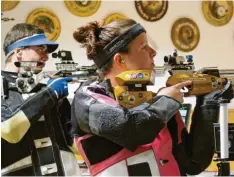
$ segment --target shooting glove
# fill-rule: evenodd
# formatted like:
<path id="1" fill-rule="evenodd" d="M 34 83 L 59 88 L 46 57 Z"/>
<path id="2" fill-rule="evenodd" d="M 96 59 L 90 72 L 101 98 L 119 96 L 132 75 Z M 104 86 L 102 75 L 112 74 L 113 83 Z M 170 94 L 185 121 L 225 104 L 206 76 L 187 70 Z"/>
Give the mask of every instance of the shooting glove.
<path id="1" fill-rule="evenodd" d="M 220 105 L 217 99 L 216 99 L 218 95 L 222 92 L 222 90 L 219 90 L 212 92 L 206 95 L 197 96 L 197 101 L 195 110 L 201 113 L 198 113 L 206 120 L 211 120 L 212 122 L 216 122 L 218 121 L 219 113 L 219 107 Z"/>
<path id="2" fill-rule="evenodd" d="M 70 77 L 64 77 L 66 78 L 51 79 L 47 82 L 47 86 L 53 90 L 56 95 L 58 99 L 62 99 L 66 97 L 67 95 L 68 97 L 68 87 L 67 83 L 72 81 L 73 79 Z"/>

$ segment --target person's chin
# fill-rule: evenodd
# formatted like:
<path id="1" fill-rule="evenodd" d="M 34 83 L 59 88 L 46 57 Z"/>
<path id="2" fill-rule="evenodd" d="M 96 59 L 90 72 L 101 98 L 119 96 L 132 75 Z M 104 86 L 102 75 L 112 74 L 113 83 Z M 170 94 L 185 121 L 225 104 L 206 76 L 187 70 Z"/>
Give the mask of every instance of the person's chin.
<path id="1" fill-rule="evenodd" d="M 151 70 L 154 70 L 155 69 L 155 65 L 153 63 L 151 66 Z"/>

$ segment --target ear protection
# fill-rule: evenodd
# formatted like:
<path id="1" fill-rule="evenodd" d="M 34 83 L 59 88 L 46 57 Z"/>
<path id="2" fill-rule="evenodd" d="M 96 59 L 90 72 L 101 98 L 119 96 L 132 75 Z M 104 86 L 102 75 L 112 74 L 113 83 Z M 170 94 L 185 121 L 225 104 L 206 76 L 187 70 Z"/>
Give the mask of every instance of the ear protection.
<path id="1" fill-rule="evenodd" d="M 125 59 L 120 58 L 120 62 L 121 64 L 125 64 Z"/>

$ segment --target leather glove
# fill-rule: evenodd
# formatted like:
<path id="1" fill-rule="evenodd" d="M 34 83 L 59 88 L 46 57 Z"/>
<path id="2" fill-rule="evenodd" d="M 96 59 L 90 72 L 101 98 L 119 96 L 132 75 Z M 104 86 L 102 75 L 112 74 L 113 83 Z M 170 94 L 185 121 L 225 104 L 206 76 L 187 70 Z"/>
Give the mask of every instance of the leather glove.
<path id="1" fill-rule="evenodd" d="M 197 101 L 196 105 L 195 110 L 199 112 L 200 116 L 202 116 L 204 120 L 210 120 L 214 122 L 217 122 L 219 117 L 219 107 L 220 105 L 217 99 L 216 98 L 222 91 L 223 90 L 218 90 L 213 92 L 212 92 L 206 95 L 197 96 Z"/>
<path id="2" fill-rule="evenodd" d="M 47 86 L 53 90 L 56 95 L 58 99 L 62 99 L 66 97 L 67 95 L 68 97 L 68 87 L 67 83 L 72 81 L 73 80 L 72 77 L 63 77 L 65 78 L 51 79 L 47 82 Z"/>
<path id="3" fill-rule="evenodd" d="M 197 96 L 197 102 L 201 104 L 201 106 L 205 106 L 207 107 L 212 106 L 210 107 L 215 106 L 219 105 L 217 98 L 217 96 L 219 96 L 222 92 L 222 90 L 217 90 L 215 91 L 205 95 Z"/>

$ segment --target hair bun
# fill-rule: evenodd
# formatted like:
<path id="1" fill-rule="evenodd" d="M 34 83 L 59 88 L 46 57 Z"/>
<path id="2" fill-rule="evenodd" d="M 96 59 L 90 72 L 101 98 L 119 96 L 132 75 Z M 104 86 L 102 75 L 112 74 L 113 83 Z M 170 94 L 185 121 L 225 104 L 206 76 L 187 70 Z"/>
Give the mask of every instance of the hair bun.
<path id="1" fill-rule="evenodd" d="M 102 28 L 100 28 L 98 23 L 96 22 L 92 22 L 90 23 L 86 26 L 81 27 L 77 28 L 78 29 L 74 31 L 73 36 L 76 41 L 85 45 L 87 43 L 95 43 L 98 39 L 101 32 Z"/>
<path id="2" fill-rule="evenodd" d="M 89 27 L 87 26 L 83 26 L 85 27 L 80 27 L 76 29 L 73 33 L 73 36 L 76 41 L 83 44 L 87 43 L 87 38 L 89 35 Z"/>
<path id="3" fill-rule="evenodd" d="M 95 38 L 96 41 L 99 40 L 99 36 L 101 32 L 102 28 L 98 26 L 100 25 L 96 22 L 93 22 L 89 24 L 90 26 L 90 30 L 93 35 L 92 37 Z"/>

